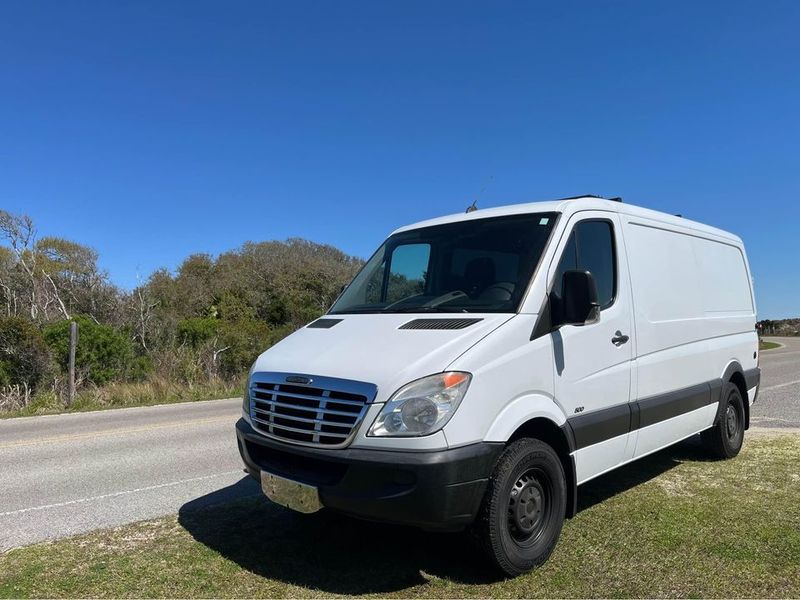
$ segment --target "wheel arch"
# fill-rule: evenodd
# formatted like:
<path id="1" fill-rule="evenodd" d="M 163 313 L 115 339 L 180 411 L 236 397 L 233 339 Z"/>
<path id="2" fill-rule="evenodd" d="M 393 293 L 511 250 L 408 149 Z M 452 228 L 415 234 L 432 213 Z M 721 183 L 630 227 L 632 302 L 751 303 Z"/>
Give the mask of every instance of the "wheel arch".
<path id="1" fill-rule="evenodd" d="M 566 517 L 571 518 L 577 513 L 577 484 L 576 471 L 573 452 L 574 448 L 574 440 L 571 429 L 568 423 L 560 426 L 552 420 L 545 417 L 534 417 L 521 425 L 516 429 L 508 440 L 509 444 L 521 438 L 534 438 L 546 443 L 553 448 L 560 460 L 565 474 L 567 491 L 566 512 Z"/>
<path id="2" fill-rule="evenodd" d="M 539 439 L 552 446 L 561 460 L 566 479 L 568 495 L 566 516 L 571 517 L 577 513 L 577 482 L 574 455 L 575 445 L 572 430 L 562 409 L 551 396 L 543 393 L 530 393 L 519 396 L 512 401 L 499 413 L 486 434 L 485 441 L 496 441 L 508 444 L 522 437 L 531 437 Z"/>
<path id="3" fill-rule="evenodd" d="M 736 385 L 742 397 L 745 415 L 745 430 L 749 429 L 750 421 L 750 407 L 746 379 L 744 374 L 744 370 L 738 361 L 732 360 L 727 366 L 721 378 L 721 383 L 724 384 L 729 382 Z M 722 410 L 722 405 L 721 388 L 720 390 L 719 407 L 715 423 L 721 418 Z"/>

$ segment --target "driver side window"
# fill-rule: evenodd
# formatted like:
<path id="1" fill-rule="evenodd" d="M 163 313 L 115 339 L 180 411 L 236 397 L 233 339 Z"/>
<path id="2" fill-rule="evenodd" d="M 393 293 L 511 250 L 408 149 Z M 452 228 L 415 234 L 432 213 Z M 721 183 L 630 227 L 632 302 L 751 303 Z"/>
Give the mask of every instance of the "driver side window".
<path id="1" fill-rule="evenodd" d="M 616 261 L 613 226 L 610 222 L 601 220 L 588 220 L 579 222 L 574 228 L 565 247 L 557 268 L 553 288 L 553 292 L 561 298 L 562 288 L 562 281 L 564 272 L 570 270 L 579 270 L 591 272 L 597 285 L 599 303 L 602 311 L 613 303 L 616 293 Z"/>

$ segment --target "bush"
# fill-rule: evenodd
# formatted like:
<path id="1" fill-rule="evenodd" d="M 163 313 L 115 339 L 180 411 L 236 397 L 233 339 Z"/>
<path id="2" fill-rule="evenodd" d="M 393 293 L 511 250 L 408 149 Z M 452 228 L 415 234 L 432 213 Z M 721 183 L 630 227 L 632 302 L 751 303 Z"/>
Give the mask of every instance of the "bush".
<path id="1" fill-rule="evenodd" d="M 127 366 L 125 373 L 126 377 L 129 381 L 142 381 L 148 377 L 153 370 L 153 361 L 150 355 L 136 355 Z"/>
<path id="2" fill-rule="evenodd" d="M 227 347 L 226 351 L 219 353 L 219 371 L 225 377 L 233 377 L 247 371 L 257 356 L 271 345 L 272 332 L 265 322 L 252 319 L 233 322 L 220 322 L 220 347 Z"/>
<path id="3" fill-rule="evenodd" d="M 177 340 L 179 345 L 174 351 L 170 351 L 171 357 L 161 356 L 160 365 L 169 365 L 169 371 L 187 381 L 198 381 L 204 376 L 220 376 L 225 379 L 234 378 L 247 370 L 258 355 L 294 329 L 290 326 L 271 327 L 268 323 L 246 314 L 236 295 L 230 294 L 220 302 L 220 318 L 210 317 L 186 318 L 177 324 Z"/>
<path id="4" fill-rule="evenodd" d="M 177 326 L 177 330 L 178 340 L 180 344 L 186 344 L 193 349 L 197 349 L 205 342 L 216 336 L 218 322 L 216 318 L 212 317 L 198 317 L 185 319 L 179 322 Z"/>
<path id="5" fill-rule="evenodd" d="M 127 378 L 141 370 L 142 365 L 134 363 L 134 350 L 132 340 L 121 332 L 107 325 L 101 325 L 86 317 L 78 317 L 74 320 L 78 323 L 78 341 L 76 351 L 76 370 L 88 381 L 97 385 L 102 385 L 116 379 Z M 62 371 L 66 372 L 68 368 L 70 325 L 68 321 L 62 321 L 45 328 L 44 337 Z"/>
<path id="6" fill-rule="evenodd" d="M 21 317 L 0 317 L 0 386 L 26 386 L 33 390 L 48 371 L 51 360 L 49 350 L 39 329 L 30 321 Z"/>

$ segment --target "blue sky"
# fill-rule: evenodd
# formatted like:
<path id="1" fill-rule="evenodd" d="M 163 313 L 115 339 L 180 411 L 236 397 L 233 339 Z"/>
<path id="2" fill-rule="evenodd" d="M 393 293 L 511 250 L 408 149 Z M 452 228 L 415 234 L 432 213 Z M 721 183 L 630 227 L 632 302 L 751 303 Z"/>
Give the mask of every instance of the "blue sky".
<path id="1" fill-rule="evenodd" d="M 0 6 L 0 207 L 34 217 L 41 235 L 60 235 L 94 246 L 115 282 L 129 288 L 161 265 L 173 269 L 191 252 L 222 253 L 245 241 L 301 236 L 366 257 L 392 228 L 413 221 L 462 210 L 476 198 L 482 207 L 590 193 L 624 197 L 626 201 L 700 220 L 739 233 L 747 243 L 762 319 L 800 315 L 800 1 L 419 2 L 38 2 L 5 0 Z"/>

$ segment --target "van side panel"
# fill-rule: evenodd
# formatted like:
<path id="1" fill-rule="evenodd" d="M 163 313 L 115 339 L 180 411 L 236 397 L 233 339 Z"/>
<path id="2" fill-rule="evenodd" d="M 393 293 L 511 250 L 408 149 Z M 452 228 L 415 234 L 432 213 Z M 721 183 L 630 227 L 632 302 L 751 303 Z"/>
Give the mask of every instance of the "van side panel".
<path id="1" fill-rule="evenodd" d="M 703 307 L 706 318 L 717 315 L 753 314 L 753 304 L 747 271 L 742 250 L 734 245 L 693 237 L 692 244 L 698 263 L 703 293 Z"/>
<path id="2" fill-rule="evenodd" d="M 716 403 L 705 406 L 641 429 L 634 460 L 672 445 L 676 442 L 707 429 L 710 423 L 712 423 L 717 411 Z"/>
<path id="3" fill-rule="evenodd" d="M 613 463 L 609 463 L 608 456 L 619 457 L 623 455 L 629 442 L 629 435 L 625 434 L 608 439 L 587 448 L 579 449 L 575 452 L 576 480 L 579 485 L 615 468 L 624 461 L 617 460 Z"/>
<path id="4" fill-rule="evenodd" d="M 526 421 L 536 417 L 546 417 L 560 427 L 567 419 L 563 408 L 553 397 L 553 344 L 550 335 L 530 340 L 531 333 L 536 323 L 537 315 L 519 314 L 502 325 L 447 366 L 445 370 L 461 370 L 474 374 L 469 389 L 460 408 L 455 413 L 445 428 L 448 446 L 455 447 L 481 441 L 493 441 L 506 442 L 511 434 Z"/>
<path id="5" fill-rule="evenodd" d="M 708 384 L 718 390 L 719 379 L 731 361 L 737 361 L 746 369 L 754 367 L 756 362 L 753 354 L 757 346 L 754 303 L 747 265 L 741 245 L 732 240 L 637 217 L 624 216 L 624 227 L 633 289 L 637 355 L 635 361 L 637 387 L 632 398 L 644 406 L 651 400 L 660 406 L 662 421 L 645 426 L 639 430 L 635 455 L 640 456 L 710 426 L 713 422 L 718 394 L 708 395 L 709 408 L 698 406 L 703 401 L 691 396 L 699 385 Z"/>

